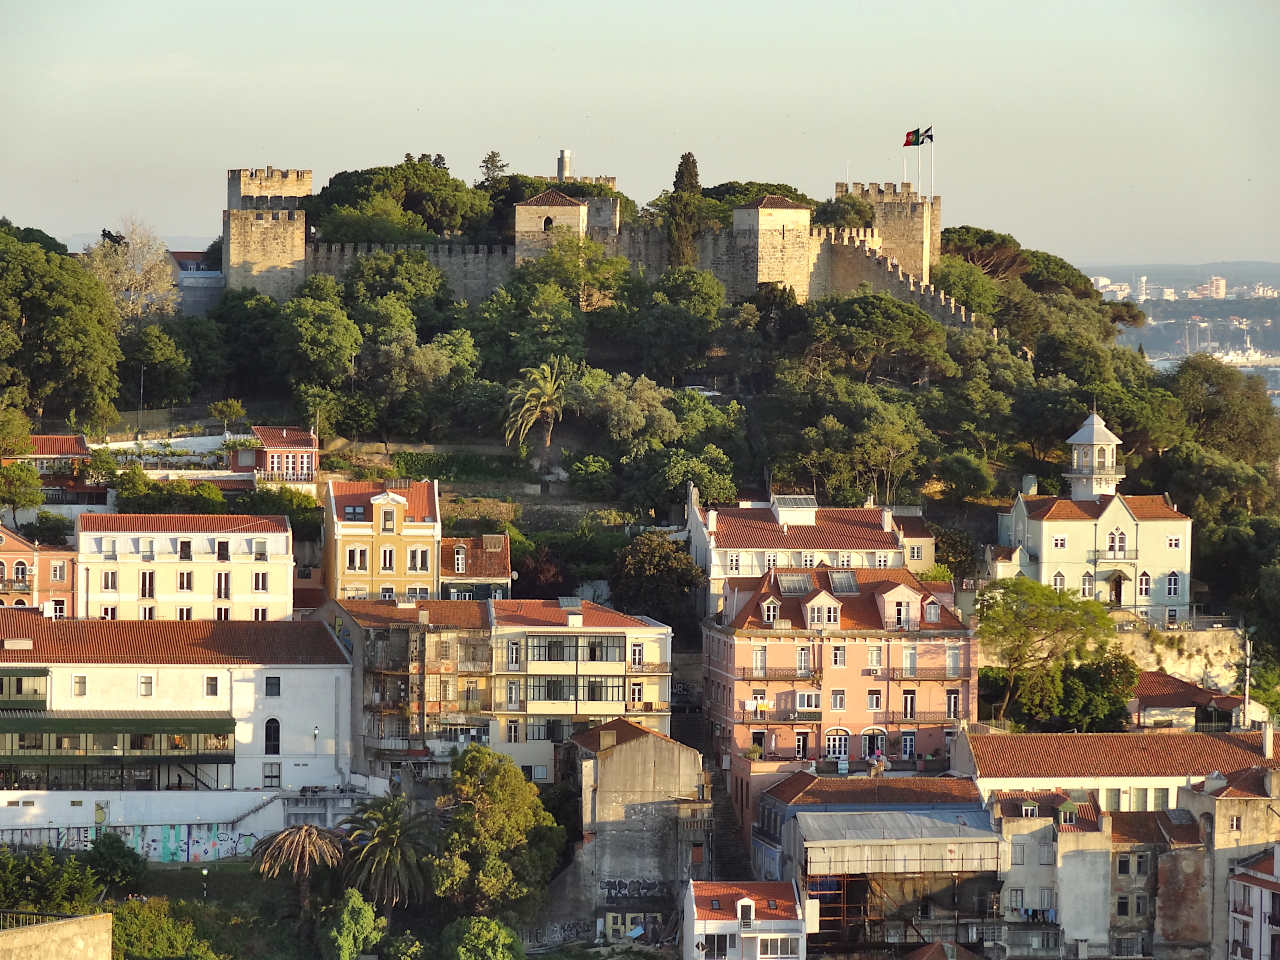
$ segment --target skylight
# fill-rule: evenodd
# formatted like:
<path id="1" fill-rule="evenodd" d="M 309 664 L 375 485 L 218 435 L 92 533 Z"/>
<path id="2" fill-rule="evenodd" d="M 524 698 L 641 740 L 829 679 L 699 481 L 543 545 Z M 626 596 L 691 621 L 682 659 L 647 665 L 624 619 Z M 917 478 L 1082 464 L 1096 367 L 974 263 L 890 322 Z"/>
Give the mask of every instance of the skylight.
<path id="1" fill-rule="evenodd" d="M 858 594 L 859 590 L 855 573 L 851 570 L 832 570 L 829 574 L 832 592 L 838 595 Z"/>
<path id="2" fill-rule="evenodd" d="M 785 596 L 802 596 L 810 592 L 813 586 L 809 576 L 797 574 L 779 574 L 777 578 L 780 591 Z"/>

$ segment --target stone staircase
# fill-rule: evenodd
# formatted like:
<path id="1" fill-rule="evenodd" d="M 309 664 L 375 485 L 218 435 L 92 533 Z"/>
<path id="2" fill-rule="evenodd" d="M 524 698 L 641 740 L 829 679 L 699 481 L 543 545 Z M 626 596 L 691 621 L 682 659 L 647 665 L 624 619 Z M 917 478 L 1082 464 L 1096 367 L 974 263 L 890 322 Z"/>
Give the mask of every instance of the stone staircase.
<path id="1" fill-rule="evenodd" d="M 713 816 L 714 822 L 712 856 L 712 875 L 715 880 L 732 881 L 753 879 L 753 874 L 749 850 L 742 837 L 737 817 L 728 791 L 725 772 L 712 766 L 711 761 L 707 761 L 705 765 L 711 767 Z"/>

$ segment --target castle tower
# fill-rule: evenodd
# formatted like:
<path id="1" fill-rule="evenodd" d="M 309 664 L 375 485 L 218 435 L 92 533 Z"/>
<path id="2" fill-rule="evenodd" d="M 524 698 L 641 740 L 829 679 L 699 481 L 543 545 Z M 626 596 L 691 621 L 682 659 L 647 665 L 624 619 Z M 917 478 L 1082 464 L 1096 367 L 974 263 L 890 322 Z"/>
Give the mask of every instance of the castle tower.
<path id="1" fill-rule="evenodd" d="M 836 182 L 835 197 L 850 195 L 866 200 L 872 205 L 875 215 L 875 226 L 883 242 L 882 252 L 894 258 L 904 271 L 914 276 L 922 283 L 930 283 L 931 266 L 940 258 L 941 212 L 941 197 L 926 197 L 916 192 L 911 183 L 868 184 Z"/>
<path id="2" fill-rule="evenodd" d="M 1063 475 L 1071 482 L 1071 500 L 1095 500 L 1104 495 L 1115 495 L 1118 482 L 1124 477 L 1124 469 L 1117 458 L 1121 439 L 1109 430 L 1100 416 L 1095 411 L 1086 420 L 1079 430 L 1067 440 L 1072 449 L 1071 469 Z"/>
<path id="3" fill-rule="evenodd" d="M 293 294 L 305 278 L 307 227 L 300 200 L 312 194 L 312 170 L 263 168 L 227 170 L 227 206 L 223 214 L 223 272 L 228 289 L 252 288 L 283 301 Z"/>
<path id="4" fill-rule="evenodd" d="M 738 249 L 745 252 L 733 265 L 734 274 L 726 286 L 731 297 L 744 298 L 753 295 L 761 284 L 777 284 L 792 287 L 801 300 L 807 299 L 810 286 L 811 263 L 809 253 L 809 238 L 813 211 L 808 206 L 777 195 L 767 195 L 746 206 L 733 209 L 733 234 Z"/>
<path id="5" fill-rule="evenodd" d="M 554 189 L 549 189 L 529 199 L 515 204 L 515 260 L 517 265 L 525 260 L 536 258 L 551 247 L 557 237 L 567 234 L 581 239 L 587 235 L 590 204 L 570 197 Z"/>

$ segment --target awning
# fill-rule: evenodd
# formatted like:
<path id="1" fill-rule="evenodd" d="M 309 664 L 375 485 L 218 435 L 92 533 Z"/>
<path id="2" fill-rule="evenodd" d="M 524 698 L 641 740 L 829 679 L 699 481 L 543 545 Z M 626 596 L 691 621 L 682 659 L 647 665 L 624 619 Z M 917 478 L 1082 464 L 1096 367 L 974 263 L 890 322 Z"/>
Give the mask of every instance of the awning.
<path id="1" fill-rule="evenodd" d="M 1123 570 L 1115 569 L 1106 574 L 1102 579 L 1108 582 L 1116 581 L 1117 580 L 1126 581 L 1132 579 Z"/>
<path id="2" fill-rule="evenodd" d="M 229 712 L 201 711 L 155 711 L 142 714 L 129 711 L 58 711 L 15 710 L 0 712 L 0 734 L 31 732 L 56 733 L 196 733 L 231 734 L 235 732 L 235 720 Z"/>
<path id="3" fill-rule="evenodd" d="M 0 668 L 0 677 L 46 677 L 49 673 L 49 667 L 19 667 L 5 666 Z"/>

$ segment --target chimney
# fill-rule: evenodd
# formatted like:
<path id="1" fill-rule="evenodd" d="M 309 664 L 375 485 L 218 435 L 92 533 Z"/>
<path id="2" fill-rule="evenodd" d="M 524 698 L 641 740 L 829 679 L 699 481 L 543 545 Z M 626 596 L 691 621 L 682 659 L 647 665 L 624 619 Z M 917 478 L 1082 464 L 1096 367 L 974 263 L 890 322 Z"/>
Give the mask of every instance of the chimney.
<path id="1" fill-rule="evenodd" d="M 1038 491 L 1038 477 L 1034 474 L 1023 474 L 1021 481 L 1021 493 L 1028 496 L 1036 495 Z"/>
<path id="2" fill-rule="evenodd" d="M 781 532 L 785 537 L 788 533 L 789 526 L 787 522 L 783 522 L 781 525 Z"/>
<path id="3" fill-rule="evenodd" d="M 599 739 L 599 750 L 607 749 L 616 745 L 616 730 L 601 728 L 598 733 Z"/>
<path id="4" fill-rule="evenodd" d="M 575 612 L 566 612 L 566 626 L 573 628 L 581 628 L 583 624 L 582 612 L 573 611 Z"/>
<path id="5" fill-rule="evenodd" d="M 419 625 L 430 626 L 430 614 L 429 610 L 420 608 L 418 612 L 418 621 Z"/>
<path id="6" fill-rule="evenodd" d="M 287 426 L 282 428 L 282 437 L 286 439 L 287 439 L 288 435 L 288 430 Z"/>
<path id="7" fill-rule="evenodd" d="M 1262 727 L 1262 744 L 1263 758 L 1269 760 L 1274 759 L 1275 755 L 1274 740 L 1274 730 L 1272 720 L 1267 720 Z"/>
<path id="8" fill-rule="evenodd" d="M 887 507 L 882 507 L 882 529 L 887 532 L 892 531 L 894 527 L 892 511 Z"/>
<path id="9" fill-rule="evenodd" d="M 717 512 L 714 508 L 707 511 L 706 522 L 708 533 L 713 534 L 717 531 Z"/>

